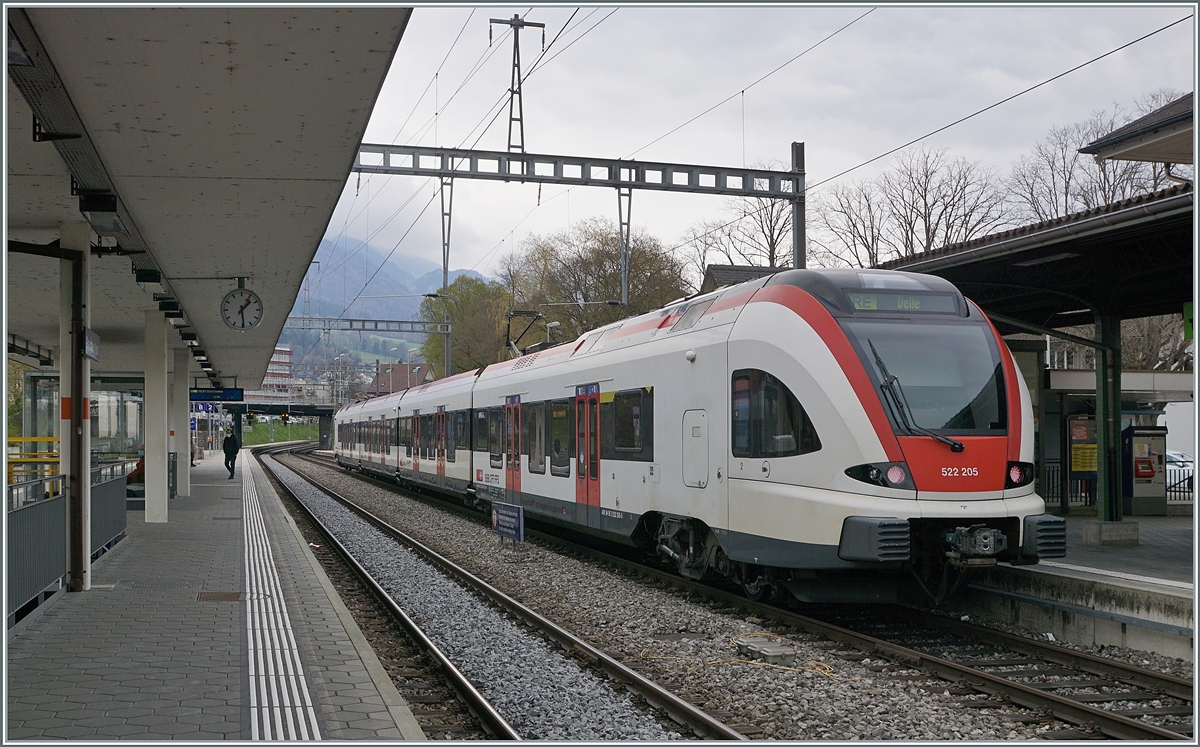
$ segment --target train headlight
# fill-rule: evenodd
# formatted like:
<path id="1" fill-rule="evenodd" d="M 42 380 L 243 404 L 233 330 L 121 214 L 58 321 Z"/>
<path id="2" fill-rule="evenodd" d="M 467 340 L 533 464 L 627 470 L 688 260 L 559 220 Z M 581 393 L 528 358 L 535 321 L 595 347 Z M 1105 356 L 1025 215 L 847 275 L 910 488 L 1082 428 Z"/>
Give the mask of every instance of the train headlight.
<path id="1" fill-rule="evenodd" d="M 1011 489 L 1025 486 L 1031 483 L 1034 478 L 1034 466 L 1032 463 L 1018 462 L 1008 462 L 1005 484 L 1005 489 Z"/>
<path id="2" fill-rule="evenodd" d="M 884 487 L 905 490 L 916 490 L 907 465 L 903 462 L 891 462 L 889 463 L 876 463 L 859 465 L 845 469 L 845 474 L 854 479 L 867 483 Z"/>

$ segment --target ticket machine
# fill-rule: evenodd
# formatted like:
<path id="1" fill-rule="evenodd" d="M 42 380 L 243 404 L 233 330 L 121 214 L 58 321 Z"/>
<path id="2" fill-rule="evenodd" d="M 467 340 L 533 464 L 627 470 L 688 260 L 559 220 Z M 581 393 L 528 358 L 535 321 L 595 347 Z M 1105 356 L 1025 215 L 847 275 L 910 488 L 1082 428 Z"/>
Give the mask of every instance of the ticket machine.
<path id="1" fill-rule="evenodd" d="M 1123 514 L 1128 515 L 1167 515 L 1166 484 L 1166 442 L 1167 428 L 1156 426 L 1129 426 L 1122 431 L 1122 452 Z"/>

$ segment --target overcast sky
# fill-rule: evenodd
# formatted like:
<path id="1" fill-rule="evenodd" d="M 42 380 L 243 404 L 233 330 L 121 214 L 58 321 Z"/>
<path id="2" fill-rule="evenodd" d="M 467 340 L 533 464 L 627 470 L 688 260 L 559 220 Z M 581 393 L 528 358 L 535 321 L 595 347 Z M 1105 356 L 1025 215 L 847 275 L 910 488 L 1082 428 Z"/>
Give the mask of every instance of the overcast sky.
<path id="1" fill-rule="evenodd" d="M 527 152 L 734 166 L 776 160 L 788 167 L 791 141 L 806 142 L 808 183 L 813 184 L 1189 15 L 1192 6 L 1140 5 L 1128 7 L 880 7 L 861 18 L 872 7 L 596 8 L 549 7 L 416 8 L 374 111 L 364 141 L 502 150 L 507 148 L 507 106 L 476 142 L 511 83 L 512 40 L 498 24 L 489 50 L 488 20 L 519 14 L 546 27 L 547 61 L 523 84 Z M 1192 92 L 1196 70 L 1195 19 L 1189 20 L 922 142 L 1005 172 L 1053 126 L 1079 121 L 1116 103 L 1131 109 L 1138 97 L 1161 87 Z M 450 266 L 494 275 L 498 259 L 531 234 L 549 234 L 590 216 L 618 217 L 615 189 L 543 185 L 539 207 L 537 185 L 458 179 L 455 184 Z M 413 177 L 352 175 L 326 236 L 351 252 L 366 237 L 376 249 L 441 262 L 436 181 Z M 722 215 L 721 197 L 635 191 L 632 209 L 633 225 L 674 246 L 690 224 Z M 527 29 L 521 33 L 521 59 L 526 74 L 541 53 L 541 30 Z M 844 177 L 843 182 L 871 176 L 892 162 L 888 157 Z M 834 32 L 839 32 L 762 82 L 752 83 Z M 733 94 L 734 98 L 667 137 L 663 135 Z"/>

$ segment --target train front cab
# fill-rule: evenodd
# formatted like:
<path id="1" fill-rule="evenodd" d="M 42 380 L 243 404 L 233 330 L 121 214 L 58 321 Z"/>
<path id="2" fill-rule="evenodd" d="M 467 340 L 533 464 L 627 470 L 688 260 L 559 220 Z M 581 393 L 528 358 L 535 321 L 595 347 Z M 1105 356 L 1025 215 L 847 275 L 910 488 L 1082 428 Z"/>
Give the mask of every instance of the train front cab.
<path id="1" fill-rule="evenodd" d="M 731 559 L 758 566 L 835 570 L 909 568 L 933 596 L 946 595 L 944 580 L 969 568 L 1002 560 L 1026 563 L 1065 554 L 1065 523 L 1045 513 L 1044 501 L 1034 492 L 1032 410 L 1027 390 L 1009 351 L 986 317 L 948 282 L 936 277 L 892 272 L 840 270 L 779 272 L 758 292 L 739 318 L 729 344 L 730 425 L 732 436 L 729 476 L 730 532 L 724 544 Z M 778 314 L 781 305 L 793 313 Z"/>

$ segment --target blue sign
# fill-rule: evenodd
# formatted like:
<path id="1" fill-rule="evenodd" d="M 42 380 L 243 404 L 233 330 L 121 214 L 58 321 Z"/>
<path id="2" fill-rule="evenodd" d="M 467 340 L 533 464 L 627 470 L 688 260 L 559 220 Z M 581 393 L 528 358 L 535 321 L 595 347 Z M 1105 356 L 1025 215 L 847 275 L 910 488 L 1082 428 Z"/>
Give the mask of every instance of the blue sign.
<path id="1" fill-rule="evenodd" d="M 219 404 L 208 402 L 193 402 L 191 405 L 191 412 L 217 412 L 219 408 Z"/>
<path id="2" fill-rule="evenodd" d="M 222 389 L 192 389 L 189 393 L 189 397 L 191 401 L 217 402 L 240 402 L 244 400 L 244 392 L 242 388 L 226 388 Z"/>
<path id="3" fill-rule="evenodd" d="M 599 393 L 599 383 L 592 383 L 594 384 L 580 385 L 576 386 L 576 397 L 581 396 Z"/>
<path id="4" fill-rule="evenodd" d="M 514 395 L 510 396 L 505 396 L 505 405 L 519 404 L 521 400 L 520 399 L 520 395 Z"/>
<path id="5" fill-rule="evenodd" d="M 194 431 L 197 430 L 197 419 L 193 416 L 190 420 L 190 430 Z"/>
<path id="6" fill-rule="evenodd" d="M 523 506 L 492 502 L 492 532 L 506 538 L 521 542 L 525 541 L 525 527 Z"/>

